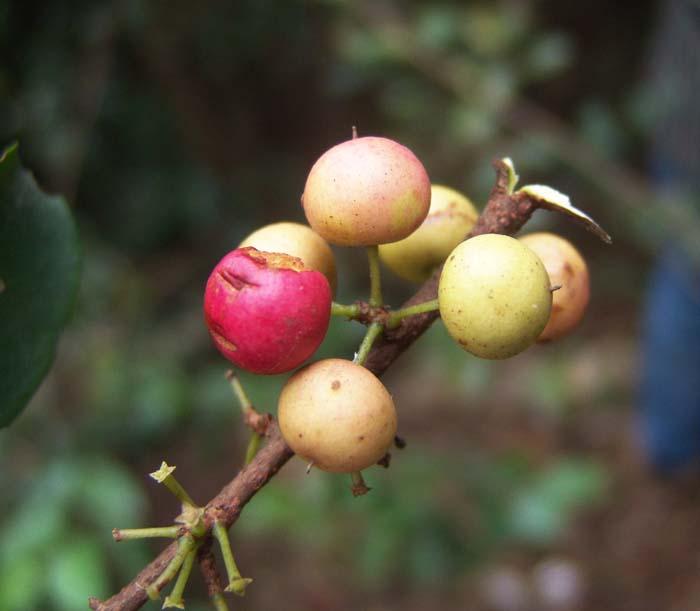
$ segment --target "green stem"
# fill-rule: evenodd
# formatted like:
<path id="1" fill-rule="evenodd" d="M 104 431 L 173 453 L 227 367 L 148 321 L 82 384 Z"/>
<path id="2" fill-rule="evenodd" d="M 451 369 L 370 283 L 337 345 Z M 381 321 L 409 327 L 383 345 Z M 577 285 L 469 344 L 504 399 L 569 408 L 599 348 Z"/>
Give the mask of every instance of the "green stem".
<path id="1" fill-rule="evenodd" d="M 336 316 L 344 316 L 350 319 L 358 318 L 360 312 L 360 308 L 357 304 L 353 304 L 349 305 L 332 302 L 331 309 L 331 315 Z"/>
<path id="2" fill-rule="evenodd" d="M 369 326 L 356 354 L 353 362 L 360 365 L 363 365 L 369 354 L 371 348 L 375 340 L 383 332 L 383 325 L 379 322 L 372 322 Z"/>
<path id="3" fill-rule="evenodd" d="M 188 580 L 190 575 L 195 558 L 198 545 L 191 550 L 186 555 L 174 586 L 169 596 L 166 597 L 163 608 L 175 608 L 184 609 L 185 607 L 182 597 Z"/>
<path id="4" fill-rule="evenodd" d="M 210 599 L 216 611 L 230 611 L 227 602 L 225 598 L 221 592 L 217 592 Z"/>
<path id="5" fill-rule="evenodd" d="M 159 483 L 163 484 L 172 493 L 180 500 L 183 505 L 189 505 L 193 507 L 197 506 L 174 476 L 173 473 L 175 469 L 175 466 L 170 466 L 163 461 L 160 468 L 156 471 L 150 474 L 150 477 Z"/>
<path id="6" fill-rule="evenodd" d="M 432 311 L 438 309 L 438 298 L 410 306 L 390 312 L 387 317 L 386 322 L 386 327 L 389 329 L 393 329 L 399 326 L 402 320 L 407 317 Z"/>
<path id="7" fill-rule="evenodd" d="M 260 443 L 262 438 L 257 432 L 253 431 L 249 440 L 246 451 L 244 463 L 244 466 L 247 466 L 252 460 L 255 456 L 260 446 Z"/>
<path id="8" fill-rule="evenodd" d="M 137 529 L 113 529 L 112 533 L 115 541 L 133 540 L 153 538 L 169 538 L 176 539 L 180 530 L 180 526 L 170 526 L 166 527 L 141 528 Z"/>
<path id="9" fill-rule="evenodd" d="M 159 592 L 161 588 L 173 579 L 179 570 L 187 556 L 195 547 L 195 541 L 191 534 L 182 536 L 178 541 L 178 549 L 170 562 L 166 568 L 154 582 L 146 588 L 147 595 L 153 600 L 157 600 L 160 596 Z"/>
<path id="10" fill-rule="evenodd" d="M 226 569 L 229 582 L 225 590 L 232 592 L 241 596 L 245 595 L 245 588 L 252 580 L 248 578 L 242 578 L 235 561 L 226 529 L 222 522 L 218 521 L 214 523 L 212 531 L 219 544 Z"/>
<path id="11" fill-rule="evenodd" d="M 369 303 L 371 307 L 381 307 L 383 303 L 381 284 L 381 277 L 379 260 L 378 245 L 368 246 L 367 251 L 369 263 L 370 281 L 370 298 Z"/>
<path id="12" fill-rule="evenodd" d="M 253 405 L 249 398 L 236 374 L 233 370 L 229 370 L 226 374 L 226 376 L 229 380 L 233 391 L 236 398 L 244 415 L 254 409 Z"/>

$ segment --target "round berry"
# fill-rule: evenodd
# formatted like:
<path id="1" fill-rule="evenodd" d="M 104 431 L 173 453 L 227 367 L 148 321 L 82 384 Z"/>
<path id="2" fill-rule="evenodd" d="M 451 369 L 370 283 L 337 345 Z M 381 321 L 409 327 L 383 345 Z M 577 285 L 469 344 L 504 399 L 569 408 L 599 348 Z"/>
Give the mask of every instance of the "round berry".
<path id="1" fill-rule="evenodd" d="M 388 451 L 396 434 L 397 418 L 393 401 L 388 391 L 376 376 L 362 366 L 344 359 L 325 359 L 306 366 L 294 374 L 285 385 L 279 398 L 278 417 L 282 435 L 294 452 L 320 469 L 336 473 L 351 473 L 363 470 L 379 461 Z"/>
<path id="2" fill-rule="evenodd" d="M 345 246 L 367 246 L 396 241 L 407 237 L 422 223 L 428 213 L 430 202 L 430 181 L 423 165 L 409 149 L 392 140 L 379 137 L 363 137 L 344 142 L 333 147 L 318 159 L 309 173 L 302 198 L 302 203 L 308 221 L 312 228 L 330 243 Z"/>
<path id="3" fill-rule="evenodd" d="M 225 256 L 213 270 L 206 285 L 204 301 L 205 320 L 214 343 L 224 356 L 242 369 L 261 374 L 275 374 L 288 371 L 298 366 L 313 354 L 323 340 L 329 324 L 331 304 L 331 291 L 326 277 L 318 271 L 307 269 L 300 259 L 284 254 L 262 252 L 250 247 L 235 250 Z"/>
<path id="4" fill-rule="evenodd" d="M 336 266 L 334 255 L 328 243 L 308 226 L 292 222 L 278 222 L 261 227 L 246 237 L 238 247 L 251 246 L 261 251 L 280 253 L 284 253 L 301 259 L 306 267 L 323 273 L 328 280 L 333 293 L 335 293 L 337 283 Z"/>
<path id="5" fill-rule="evenodd" d="M 418 229 L 402 240 L 393 243 L 383 244 L 379 247 L 379 255 L 384 264 L 400 277 L 413 282 L 422 282 L 430 276 L 436 267 L 442 264 L 454 248 L 465 239 L 478 217 L 478 212 L 470 200 L 456 190 L 440 185 L 431 185 L 431 201 L 428 215 Z"/>
<path id="6" fill-rule="evenodd" d="M 503 359 L 517 354 L 532 344 L 544 328 L 549 317 L 552 299 L 549 279 L 544 266 L 535 253 L 516 239 L 504 235 L 488 234 L 472 238 L 457 246 L 444 265 L 438 288 L 439 307 L 442 319 L 450 335 L 466 350 L 482 358 Z"/>
<path id="7" fill-rule="evenodd" d="M 545 328 L 539 336 L 538 341 L 543 342 L 558 339 L 567 335 L 579 324 L 585 312 L 590 293 L 588 269 L 584 259 L 576 248 L 569 241 L 552 233 L 540 232 L 522 236 L 519 240 L 534 251 L 542 261 L 547 271 L 552 285 L 561 287 L 554 292 L 550 318 Z"/>

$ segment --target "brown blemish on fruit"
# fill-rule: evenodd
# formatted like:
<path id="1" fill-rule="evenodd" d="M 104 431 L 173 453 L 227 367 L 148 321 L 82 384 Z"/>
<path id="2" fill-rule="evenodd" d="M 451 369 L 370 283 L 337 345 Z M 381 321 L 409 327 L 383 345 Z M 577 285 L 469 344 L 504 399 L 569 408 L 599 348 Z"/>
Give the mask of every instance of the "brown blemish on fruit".
<path id="1" fill-rule="evenodd" d="M 331 385 L 332 390 L 338 390 L 341 386 L 341 384 L 339 380 L 334 380 Z"/>
<path id="2" fill-rule="evenodd" d="M 238 350 L 236 344 L 229 340 L 221 333 L 213 329 L 210 329 L 210 333 L 216 342 L 228 350 L 233 352 Z"/>
<path id="3" fill-rule="evenodd" d="M 260 251 L 253 247 L 244 247 L 240 249 L 247 256 L 257 264 L 278 269 L 288 269 L 299 272 L 304 271 L 309 271 L 300 258 L 283 253 L 279 253 Z"/>
<path id="4" fill-rule="evenodd" d="M 358 441 L 364 441 L 365 438 L 364 435 L 360 435 L 359 437 L 358 435 Z"/>

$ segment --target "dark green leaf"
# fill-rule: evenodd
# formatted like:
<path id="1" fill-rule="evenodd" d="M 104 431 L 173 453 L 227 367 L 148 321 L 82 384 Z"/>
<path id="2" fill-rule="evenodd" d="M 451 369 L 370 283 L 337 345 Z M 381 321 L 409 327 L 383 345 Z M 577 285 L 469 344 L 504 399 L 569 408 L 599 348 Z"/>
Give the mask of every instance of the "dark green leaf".
<path id="1" fill-rule="evenodd" d="M 0 427 L 7 426 L 26 405 L 50 367 L 54 358 L 59 335 L 71 309 L 78 285 L 80 255 L 76 229 L 68 207 L 62 198 L 45 195 L 38 187 L 31 174 L 21 167 L 15 144 L 0 157 L 0 347 Z"/>

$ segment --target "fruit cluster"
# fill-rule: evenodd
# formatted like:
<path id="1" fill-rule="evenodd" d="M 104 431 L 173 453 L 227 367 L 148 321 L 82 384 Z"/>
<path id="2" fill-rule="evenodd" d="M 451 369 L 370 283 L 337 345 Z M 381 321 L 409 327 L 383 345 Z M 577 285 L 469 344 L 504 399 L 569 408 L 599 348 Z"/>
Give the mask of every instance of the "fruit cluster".
<path id="1" fill-rule="evenodd" d="M 286 222 L 269 225 L 253 233 L 216 265 L 207 283 L 204 301 L 205 319 L 215 345 L 235 366 L 259 374 L 278 374 L 294 370 L 312 356 L 325 337 L 332 311 L 357 319 L 359 306 L 341 306 L 332 302 L 336 287 L 336 266 L 330 245 L 368 247 L 372 285 L 370 305 L 376 314 L 355 360 L 325 359 L 303 367 L 291 376 L 281 392 L 278 407 L 279 428 L 293 452 L 324 471 L 356 474 L 383 459 L 395 438 L 398 417 L 390 394 L 377 377 L 362 365 L 372 341 L 388 327 L 397 326 L 404 317 L 438 308 L 449 334 L 466 350 L 485 359 L 509 358 L 537 342 L 559 338 L 570 332 L 582 318 L 588 298 L 588 273 L 582 257 L 570 243 L 552 234 L 540 233 L 518 238 L 488 233 L 463 241 L 478 220 L 478 212 L 468 198 L 450 188 L 431 184 L 424 166 L 410 150 L 390 139 L 362 136 L 332 147 L 315 162 L 308 176 L 301 201 L 309 226 Z M 390 311 L 382 303 L 378 261 L 408 281 L 423 282 L 442 266 L 436 300 L 401 310 Z M 548 188 L 533 186 L 531 192 L 548 194 L 560 208 L 562 195 Z M 510 192 L 517 180 L 513 171 Z"/>
<path id="2" fill-rule="evenodd" d="M 301 367 L 287 379 L 278 401 L 278 430 L 271 417 L 254 409 L 234 371 L 227 373 L 242 409 L 244 421 L 252 430 L 244 464 L 253 460 L 263 435 L 270 436 L 265 449 L 204 507 L 196 504 L 173 475 L 175 467 L 164 464 L 150 476 L 170 490 L 181 503 L 181 512 L 170 526 L 140 529 L 113 529 L 115 541 L 162 537 L 178 540 L 109 601 L 90 600 L 91 609 L 138 608 L 147 597 L 156 600 L 167 582 L 176 581 L 162 608 L 184 608 L 183 593 L 195 560 L 199 560 L 215 608 L 227 608 L 210 543 L 217 541 L 229 581 L 223 590 L 242 596 L 252 579 L 240 575 L 226 532 L 247 502 L 291 456 L 290 449 L 313 466 L 329 472 L 351 474 L 353 495 L 368 492 L 361 471 L 376 463 L 389 467 L 389 447 L 403 445 L 397 435 L 397 414 L 391 394 L 376 376 L 440 315 L 449 333 L 466 350 L 482 358 L 501 359 L 513 356 L 534 343 L 560 338 L 572 331 L 583 315 L 589 295 L 587 265 L 573 246 L 557 236 L 541 233 L 512 239 L 536 208 L 554 209 L 578 220 L 607 243 L 610 236 L 564 195 L 545 185 L 527 185 L 515 191 L 518 178 L 508 157 L 494 162 L 498 178 L 482 216 L 465 196 L 445 186 L 431 185 L 424 167 L 411 151 L 390 139 L 353 136 L 320 156 L 308 175 L 301 203 L 310 226 L 287 222 L 271 224 L 254 232 L 216 265 L 206 284 L 203 313 L 212 339 L 219 351 L 237 367 L 258 374 L 281 374 Z M 336 266 L 330 244 L 367 248 L 371 291 L 368 300 L 346 305 L 335 303 Z M 302 366 L 316 351 L 326 335 L 331 315 L 343 316 L 367 325 L 367 331 L 353 359 L 327 358 Z M 424 283 L 406 305 L 394 311 L 383 303 L 380 273 L 381 262 L 403 279 Z M 378 347 L 373 343 L 386 332 Z"/>

